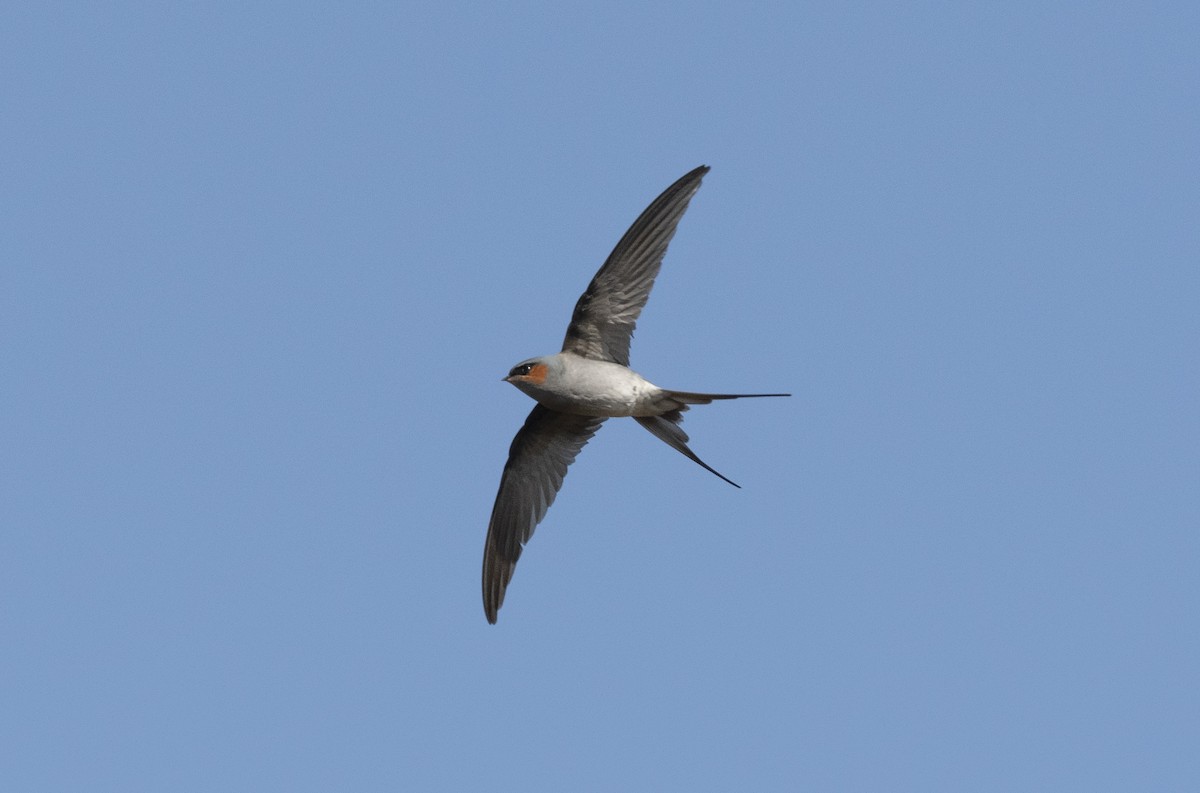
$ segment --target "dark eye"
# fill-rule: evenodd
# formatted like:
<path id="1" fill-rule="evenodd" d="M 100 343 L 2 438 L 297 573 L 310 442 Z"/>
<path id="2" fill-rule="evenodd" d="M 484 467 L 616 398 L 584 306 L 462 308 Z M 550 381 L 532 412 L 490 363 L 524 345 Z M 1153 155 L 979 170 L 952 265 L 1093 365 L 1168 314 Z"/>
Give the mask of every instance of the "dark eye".
<path id="1" fill-rule="evenodd" d="M 526 364 L 521 364 L 513 368 L 510 372 L 510 377 L 523 376 L 528 375 L 533 368 L 533 364 L 525 363 Z"/>

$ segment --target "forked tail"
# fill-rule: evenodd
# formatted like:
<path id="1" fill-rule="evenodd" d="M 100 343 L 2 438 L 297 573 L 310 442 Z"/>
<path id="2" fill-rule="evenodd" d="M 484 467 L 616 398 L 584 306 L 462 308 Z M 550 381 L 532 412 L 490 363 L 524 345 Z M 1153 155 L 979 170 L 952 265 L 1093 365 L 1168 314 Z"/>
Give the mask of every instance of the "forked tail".
<path id="1" fill-rule="evenodd" d="M 666 396 L 678 403 L 678 407 L 658 416 L 634 417 L 636 421 L 658 438 L 707 470 L 728 483 L 740 489 L 740 486 L 701 460 L 687 445 L 689 437 L 679 425 L 682 421 L 682 414 L 691 404 L 708 404 L 716 400 L 764 397 L 785 397 L 791 394 L 714 394 L 674 391 L 665 391 Z"/>

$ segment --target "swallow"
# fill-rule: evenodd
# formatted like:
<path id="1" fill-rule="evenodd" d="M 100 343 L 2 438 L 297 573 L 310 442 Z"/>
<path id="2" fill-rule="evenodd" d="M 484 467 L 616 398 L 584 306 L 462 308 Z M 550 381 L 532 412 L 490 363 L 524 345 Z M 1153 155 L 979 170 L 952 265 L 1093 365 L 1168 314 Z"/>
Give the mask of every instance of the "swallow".
<path id="1" fill-rule="evenodd" d="M 607 418 L 631 417 L 658 438 L 728 484 L 741 487 L 701 460 L 687 445 L 689 437 L 679 425 L 689 406 L 739 398 L 791 396 L 787 394 L 718 394 L 677 391 L 658 387 L 629 368 L 629 350 L 637 319 L 645 306 L 672 236 L 709 167 L 701 165 L 680 178 L 653 201 L 624 234 L 576 304 L 560 353 L 527 359 L 515 365 L 503 379 L 538 401 L 512 442 L 489 523 L 483 558 L 482 585 L 484 610 L 489 623 L 495 623 L 520 555 L 558 493 L 569 466 Z"/>

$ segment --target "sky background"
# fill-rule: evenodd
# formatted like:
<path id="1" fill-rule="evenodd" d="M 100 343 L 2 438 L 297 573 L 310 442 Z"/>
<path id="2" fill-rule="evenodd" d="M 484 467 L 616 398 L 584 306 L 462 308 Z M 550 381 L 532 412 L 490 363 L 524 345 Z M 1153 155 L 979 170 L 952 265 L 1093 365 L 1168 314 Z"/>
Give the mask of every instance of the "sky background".
<path id="1" fill-rule="evenodd" d="M 1196 3 L 517 4 L 7 3 L 0 16 L 0 777 L 11 791 L 1195 791 L 1200 772 L 1200 14 Z M 574 302 L 627 226 L 662 189 L 700 163 L 713 168 L 682 222 L 633 343 L 632 366 L 662 386 L 701 391 L 793 391 L 793 399 L 712 404 L 687 414 L 695 451 L 745 489 L 732 489 L 626 420 L 611 420 L 583 452 L 521 561 L 496 627 L 485 623 L 478 579 L 486 526 L 508 446 L 532 403 L 500 378 L 520 359 L 558 350 Z"/>

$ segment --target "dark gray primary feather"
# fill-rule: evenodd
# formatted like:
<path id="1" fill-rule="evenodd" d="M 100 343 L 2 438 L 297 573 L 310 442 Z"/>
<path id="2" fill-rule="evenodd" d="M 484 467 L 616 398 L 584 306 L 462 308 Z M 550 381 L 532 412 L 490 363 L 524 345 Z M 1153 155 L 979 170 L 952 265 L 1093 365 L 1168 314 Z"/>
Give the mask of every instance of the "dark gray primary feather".
<path id="1" fill-rule="evenodd" d="M 603 423 L 603 418 L 572 415 L 550 410 L 539 404 L 535 406 L 512 442 L 489 525 L 483 561 L 482 582 L 485 612 L 489 622 L 494 623 L 523 547 L 529 540 L 555 498 L 570 464 Z"/>
<path id="2" fill-rule="evenodd" d="M 710 170 L 708 166 L 700 166 L 683 176 L 656 198 L 638 218 L 620 240 L 577 303 L 562 348 L 587 358 L 629 365 L 629 349 L 636 322 L 645 305 L 670 241 L 692 197 L 699 188 L 704 175 Z"/>

